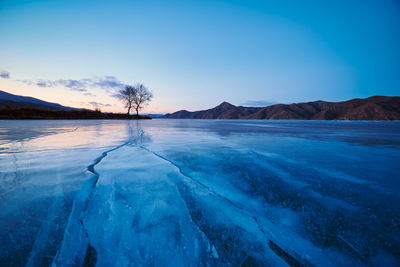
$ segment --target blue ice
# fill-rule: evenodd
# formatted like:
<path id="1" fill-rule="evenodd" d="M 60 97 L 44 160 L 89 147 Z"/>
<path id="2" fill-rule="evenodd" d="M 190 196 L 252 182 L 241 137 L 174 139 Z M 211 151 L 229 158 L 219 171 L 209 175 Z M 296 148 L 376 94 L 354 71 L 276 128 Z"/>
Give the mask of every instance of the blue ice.
<path id="1" fill-rule="evenodd" d="M 150 121 L 103 120 L 67 121 L 0 121 L 0 266 L 383 266 L 400 266 L 400 122 L 258 121 L 222 120 L 175 120 L 155 119 Z"/>

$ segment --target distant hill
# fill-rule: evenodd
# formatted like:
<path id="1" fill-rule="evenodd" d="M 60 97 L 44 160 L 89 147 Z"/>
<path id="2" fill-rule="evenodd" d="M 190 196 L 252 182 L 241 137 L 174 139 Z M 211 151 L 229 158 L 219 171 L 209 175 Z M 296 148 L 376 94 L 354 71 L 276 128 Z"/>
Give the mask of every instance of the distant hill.
<path id="1" fill-rule="evenodd" d="M 33 108 L 53 110 L 78 110 L 78 109 L 70 107 L 63 106 L 59 104 L 55 103 L 47 102 L 36 98 L 11 94 L 0 90 L 0 109 L 3 108 Z"/>
<path id="2" fill-rule="evenodd" d="M 191 112 L 185 110 L 181 110 L 174 113 L 164 115 L 162 118 L 199 119 L 244 119 L 277 120 L 281 119 L 294 120 L 400 120 L 400 97 L 373 96 L 365 99 L 353 99 L 348 101 L 336 102 L 316 101 L 312 102 L 288 104 L 279 104 L 263 107 L 251 107 L 235 106 L 229 103 L 224 102 L 213 108 L 206 110 Z"/>
<path id="3" fill-rule="evenodd" d="M 147 116 L 153 118 L 160 118 L 164 116 L 164 113 L 160 114 L 162 113 L 142 113 L 142 115 Z"/>
<path id="4" fill-rule="evenodd" d="M 2 91 L 0 91 L 0 120 L 11 119 L 11 120 L 20 119 L 151 119 L 151 117 L 144 115 L 128 115 L 125 113 L 104 113 L 100 111 L 96 111 L 85 109 L 81 109 L 63 106 L 59 104 L 43 101 L 35 98 L 15 95 Z"/>

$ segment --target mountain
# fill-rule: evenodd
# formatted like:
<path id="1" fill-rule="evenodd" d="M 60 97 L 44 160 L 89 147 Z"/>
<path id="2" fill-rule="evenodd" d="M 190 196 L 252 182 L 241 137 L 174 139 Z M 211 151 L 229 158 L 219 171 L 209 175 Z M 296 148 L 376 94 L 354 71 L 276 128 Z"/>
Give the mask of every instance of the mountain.
<path id="1" fill-rule="evenodd" d="M 36 98 L 11 94 L 0 90 L 0 109 L 8 107 L 9 108 L 35 108 L 55 110 L 77 110 L 76 108 L 68 107 L 55 103 L 47 102 Z"/>
<path id="2" fill-rule="evenodd" d="M 312 102 L 288 104 L 279 104 L 263 107 L 251 107 L 235 106 L 229 103 L 224 102 L 213 108 L 206 110 L 191 112 L 184 110 L 178 111 L 174 113 L 164 115 L 162 118 L 199 119 L 258 119 L 263 120 L 267 119 L 276 120 L 280 119 L 309 120 L 400 120 L 400 97 L 374 96 L 364 99 L 353 99 L 348 101 L 336 102 L 316 101 Z"/>
<path id="3" fill-rule="evenodd" d="M 81 109 L 63 106 L 59 104 L 44 101 L 35 98 L 15 95 L 0 90 L 0 120 L 4 120 L 9 119 L 13 120 L 20 119 L 151 119 L 151 117 L 143 115 L 128 115 L 125 113 L 103 113 L 100 111 L 96 111 L 85 109 Z"/>
<path id="4" fill-rule="evenodd" d="M 219 105 L 211 109 L 193 112 L 190 112 L 186 110 L 182 110 L 171 114 L 166 114 L 161 118 L 172 118 L 195 119 L 242 119 L 262 109 L 258 107 L 249 107 L 235 106 L 227 102 L 224 102 Z"/>
<path id="5" fill-rule="evenodd" d="M 164 116 L 165 113 L 143 113 L 140 115 L 147 116 L 153 118 L 162 118 L 160 117 Z"/>

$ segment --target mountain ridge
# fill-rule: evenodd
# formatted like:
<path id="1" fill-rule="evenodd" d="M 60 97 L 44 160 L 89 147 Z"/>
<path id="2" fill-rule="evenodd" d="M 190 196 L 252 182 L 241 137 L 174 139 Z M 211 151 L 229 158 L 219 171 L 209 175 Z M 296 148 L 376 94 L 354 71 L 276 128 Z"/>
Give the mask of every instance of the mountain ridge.
<path id="1" fill-rule="evenodd" d="M 32 97 L 16 95 L 0 90 L 0 108 L 10 107 L 13 108 L 38 108 L 56 110 L 78 110 L 80 109 L 65 106 L 55 103 L 49 102 Z"/>
<path id="2" fill-rule="evenodd" d="M 278 120 L 282 119 L 293 120 L 400 120 L 400 97 L 396 96 L 391 97 L 387 96 L 373 96 L 366 98 L 357 98 L 345 101 L 337 102 L 331 102 L 319 100 L 310 102 L 305 102 L 289 104 L 276 104 L 263 107 L 253 107 L 235 106 L 225 101 L 215 107 L 210 109 L 191 112 L 186 110 L 182 110 L 164 115 L 162 118 L 197 119 L 248 119 L 271 120 Z"/>

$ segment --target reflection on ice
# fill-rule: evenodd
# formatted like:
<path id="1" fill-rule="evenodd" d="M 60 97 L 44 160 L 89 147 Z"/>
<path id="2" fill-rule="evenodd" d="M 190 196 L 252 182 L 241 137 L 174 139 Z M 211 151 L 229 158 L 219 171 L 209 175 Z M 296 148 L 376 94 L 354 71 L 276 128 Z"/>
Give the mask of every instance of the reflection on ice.
<path id="1" fill-rule="evenodd" d="M 400 124 L 396 122 L 373 122 L 229 121 L 153 120 L 149 121 L 2 121 L 0 128 L 0 253 L 0 265 L 122 266 L 137 265 L 200 266 L 229 265 L 258 266 L 396 266 L 400 264 L 400 183 L 398 176 L 400 157 Z M 26 133 L 16 133 L 19 125 Z"/>

